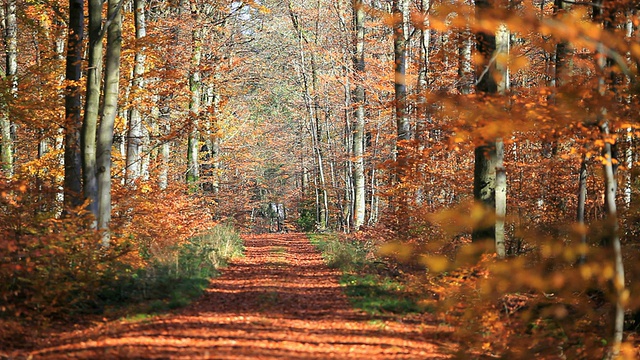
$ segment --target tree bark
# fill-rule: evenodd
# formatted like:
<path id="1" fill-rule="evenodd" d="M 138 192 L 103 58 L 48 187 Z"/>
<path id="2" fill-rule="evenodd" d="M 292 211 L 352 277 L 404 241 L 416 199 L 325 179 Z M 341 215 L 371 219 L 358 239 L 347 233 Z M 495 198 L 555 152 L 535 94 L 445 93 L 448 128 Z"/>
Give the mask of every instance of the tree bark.
<path id="1" fill-rule="evenodd" d="M 82 124 L 81 112 L 82 108 L 80 88 L 79 83 L 82 73 L 82 60 L 84 36 L 84 0 L 69 0 L 69 16 L 66 63 L 66 77 L 67 85 L 65 89 L 65 134 L 64 167 L 65 171 L 64 180 L 64 202 L 66 207 L 77 207 L 83 203 L 82 182 L 82 162 L 80 154 L 80 131 Z"/>
<path id="2" fill-rule="evenodd" d="M 5 6 L 4 13 L 4 28 L 5 32 L 4 36 L 5 46 L 5 75 L 11 85 L 11 93 L 14 98 L 17 94 L 17 53 L 18 49 L 17 40 L 17 36 L 18 30 L 16 12 L 16 0 L 6 0 L 3 5 Z M 0 165 L 6 177 L 12 177 L 14 172 L 13 155 L 13 143 L 11 127 L 12 127 L 11 120 L 9 116 L 9 104 L 5 103 L 2 115 L 0 115 L 0 135 L 2 139 L 0 143 Z"/>
<path id="3" fill-rule="evenodd" d="M 143 128 L 141 112 L 138 104 L 134 104 L 130 109 L 127 139 L 126 170 L 126 179 L 127 183 L 132 184 L 141 176 L 143 171 L 142 150 L 145 140 L 145 132 Z M 146 48 L 139 43 L 146 37 L 146 33 L 145 0 L 134 0 L 134 11 L 136 38 L 136 43 L 135 64 L 133 72 L 132 90 L 134 94 L 141 94 L 145 85 L 144 77 L 146 57 L 145 52 Z M 137 99 L 140 96 L 133 96 Z"/>
<path id="4" fill-rule="evenodd" d="M 365 220 L 366 198 L 364 162 L 364 147 L 365 113 L 364 105 L 365 99 L 365 91 L 363 83 L 365 74 L 364 43 L 365 31 L 364 27 L 365 15 L 362 0 L 353 0 L 353 13 L 355 36 L 354 73 L 356 82 L 353 98 L 355 105 L 355 121 L 353 133 L 353 175 L 354 197 L 354 229 L 357 230 L 363 225 Z"/>
<path id="5" fill-rule="evenodd" d="M 192 123 L 191 125 L 192 129 L 189 133 L 187 155 L 187 165 L 186 180 L 189 184 L 197 182 L 200 176 L 199 171 L 199 122 L 201 99 L 201 76 L 200 67 L 202 52 L 201 28 L 195 28 L 192 32 L 192 39 L 193 45 L 191 64 L 191 72 L 189 82 L 190 86 L 191 96 L 189 107 L 189 111 Z M 199 18 L 197 10 L 193 10 L 192 16 L 194 20 Z"/>
<path id="6" fill-rule="evenodd" d="M 169 182 L 170 146 L 170 142 L 166 137 L 169 136 L 171 130 L 170 125 L 170 107 L 166 106 L 160 107 L 160 127 L 162 132 L 162 136 L 165 137 L 162 142 L 160 154 L 161 159 L 160 172 L 158 180 L 158 185 L 161 190 L 167 189 Z M 161 98 L 165 100 L 166 96 Z"/>
<path id="7" fill-rule="evenodd" d="M 394 56 L 395 64 L 394 68 L 395 74 L 394 80 L 395 100 L 395 110 L 397 130 L 397 138 L 398 142 L 406 141 L 410 140 L 410 124 L 407 116 L 406 105 L 407 88 L 406 87 L 406 41 L 404 27 L 405 22 L 404 17 L 404 0 L 393 0 L 392 10 L 394 18 L 393 32 L 394 48 Z M 400 155 L 402 146 L 398 144 L 398 156 L 400 167 L 404 165 L 401 158 L 405 155 Z"/>
<path id="8" fill-rule="evenodd" d="M 485 206 L 490 211 L 495 211 L 496 165 L 498 162 L 495 142 L 488 142 L 475 148 L 474 177 L 474 199 Z M 497 84 L 493 75 L 495 72 L 495 63 L 490 60 L 496 50 L 496 39 L 494 34 L 481 32 L 476 35 L 477 39 L 477 50 L 481 57 L 482 61 L 476 66 L 476 90 L 480 95 L 493 94 L 497 93 Z M 490 239 L 495 239 L 495 224 L 489 226 L 473 229 L 472 238 L 473 242 L 486 241 Z M 476 0 L 476 13 L 479 18 L 484 11 L 490 7 L 488 0 Z"/>
<path id="9" fill-rule="evenodd" d="M 98 211 L 98 229 L 103 230 L 102 247 L 108 247 L 110 243 L 109 226 L 111 218 L 111 168 L 112 164 L 111 155 L 113 142 L 114 126 L 118 108 L 120 63 L 122 39 L 121 32 L 122 18 L 120 12 L 121 1 L 117 0 L 108 0 L 108 18 L 113 19 L 107 29 L 107 46 L 105 62 L 104 101 L 101 120 L 98 133 L 97 148 L 97 162 L 98 170 L 97 177 L 99 206 Z"/>
<path id="10" fill-rule="evenodd" d="M 396 128 L 397 132 L 396 137 L 396 159 L 395 180 L 398 186 L 398 191 L 395 198 L 395 207 L 394 211 L 399 215 L 397 219 L 405 215 L 407 212 L 408 193 L 404 190 L 400 184 L 404 182 L 408 169 L 407 170 L 408 162 L 406 144 L 411 138 L 410 123 L 407 114 L 407 109 L 406 62 L 405 11 L 405 0 L 393 0 L 392 4 L 393 26 L 394 62 L 394 99 Z"/>
<path id="11" fill-rule="evenodd" d="M 88 57 L 87 82 L 86 86 L 84 119 L 81 132 L 81 146 L 82 164 L 83 190 L 85 198 L 89 200 L 89 209 L 96 219 L 98 218 L 98 191 L 96 161 L 96 137 L 98 120 L 100 109 L 103 47 L 102 40 L 102 10 L 103 4 L 101 0 L 89 0 L 88 25 L 89 46 Z"/>
<path id="12" fill-rule="evenodd" d="M 585 227 L 585 211 L 587 192 L 587 160 L 586 156 L 583 156 L 579 172 L 578 193 L 577 216 L 577 222 L 581 227 Z M 586 246 L 587 240 L 586 231 L 581 231 L 580 238 L 580 243 Z M 579 260 L 578 258 L 578 263 L 583 264 L 586 260 L 585 254 L 581 254 Z"/>
<path id="13" fill-rule="evenodd" d="M 474 198 L 496 215 L 496 222 L 489 226 L 473 229 L 472 238 L 474 242 L 480 241 L 493 240 L 496 253 L 500 259 L 506 256 L 505 245 L 504 219 L 506 215 L 506 174 L 503 163 L 504 153 L 502 138 L 480 146 L 475 149 L 474 182 Z M 509 51 L 509 32 L 504 24 L 499 26 L 496 34 L 478 33 L 478 51 L 484 61 L 477 67 L 478 79 L 476 85 L 476 89 L 478 93 L 490 96 L 496 94 L 505 95 L 509 87 L 509 73 L 507 60 Z M 491 6 L 488 0 L 477 0 L 476 5 L 476 15 L 481 18 Z"/>

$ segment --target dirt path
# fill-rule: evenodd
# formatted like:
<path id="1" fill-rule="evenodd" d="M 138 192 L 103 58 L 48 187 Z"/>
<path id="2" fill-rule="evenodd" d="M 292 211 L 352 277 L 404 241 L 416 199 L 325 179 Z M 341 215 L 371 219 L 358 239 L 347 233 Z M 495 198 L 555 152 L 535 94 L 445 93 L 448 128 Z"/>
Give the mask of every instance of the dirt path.
<path id="1" fill-rule="evenodd" d="M 303 234 L 246 236 L 246 257 L 235 261 L 220 278 L 214 280 L 206 294 L 196 303 L 178 313 L 138 322 L 123 321 L 106 324 L 90 330 L 63 333 L 51 339 L 38 350 L 31 353 L 34 358 L 89 358 L 112 359 L 116 358 L 169 359 L 325 359 L 329 358 L 378 359 L 428 359 L 445 357 L 439 352 L 437 328 L 421 324 L 409 324 L 396 321 L 373 322 L 365 315 L 351 309 L 337 282 L 337 273 L 327 268 L 314 248 Z"/>

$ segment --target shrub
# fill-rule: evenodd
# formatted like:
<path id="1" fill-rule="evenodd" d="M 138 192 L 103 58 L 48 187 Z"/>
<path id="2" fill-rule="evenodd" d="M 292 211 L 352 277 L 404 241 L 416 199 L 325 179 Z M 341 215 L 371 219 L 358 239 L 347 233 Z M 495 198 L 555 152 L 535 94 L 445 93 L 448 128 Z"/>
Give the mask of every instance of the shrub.
<path id="1" fill-rule="evenodd" d="M 90 228 L 91 220 L 86 214 L 68 212 L 66 216 L 58 216 L 57 211 L 51 209 L 46 211 L 37 203 L 38 192 L 34 184 L 17 181 L 4 183 L 0 189 L 0 280 L 0 318 L 15 319 L 42 320 L 67 314 L 84 311 L 94 299 L 94 294 L 111 263 L 124 260 L 132 251 L 133 247 L 129 239 L 123 239 L 114 234 L 110 249 L 101 249 L 98 245 L 100 241 L 99 234 Z"/>
<path id="2" fill-rule="evenodd" d="M 311 235 L 311 241 L 321 252 L 325 261 L 329 267 L 336 268 L 346 272 L 355 270 L 363 267 L 368 264 L 369 255 L 374 251 L 372 244 L 364 242 L 346 240 L 332 235 Z"/>
<path id="3" fill-rule="evenodd" d="M 298 211 L 299 215 L 295 222 L 299 230 L 305 232 L 313 232 L 316 228 L 316 224 L 315 205 L 310 202 L 300 204 Z"/>

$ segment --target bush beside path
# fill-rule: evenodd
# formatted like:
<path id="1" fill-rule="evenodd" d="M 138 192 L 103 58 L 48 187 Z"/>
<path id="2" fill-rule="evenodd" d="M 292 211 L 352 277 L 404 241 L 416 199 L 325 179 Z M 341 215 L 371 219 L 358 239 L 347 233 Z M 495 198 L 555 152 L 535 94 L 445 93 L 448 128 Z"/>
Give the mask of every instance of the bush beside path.
<path id="1" fill-rule="evenodd" d="M 216 359 L 323 359 L 331 358 L 376 359 L 430 359 L 445 358 L 446 331 L 420 321 L 372 320 L 370 316 L 352 309 L 338 282 L 339 272 L 328 268 L 317 251 L 304 234 L 267 234 L 246 236 L 246 256 L 234 260 L 221 277 L 214 279 L 203 297 L 188 307 L 170 314 L 137 320 L 120 320 L 81 330 L 54 333 L 45 340 L 41 340 L 36 349 L 13 354 L 15 358 L 53 359 L 67 358 Z"/>

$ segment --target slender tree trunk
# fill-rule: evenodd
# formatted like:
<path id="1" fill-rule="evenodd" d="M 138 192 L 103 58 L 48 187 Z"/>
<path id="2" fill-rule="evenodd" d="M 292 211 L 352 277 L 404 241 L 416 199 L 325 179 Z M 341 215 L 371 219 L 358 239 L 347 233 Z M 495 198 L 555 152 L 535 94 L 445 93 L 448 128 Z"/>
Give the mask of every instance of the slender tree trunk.
<path id="1" fill-rule="evenodd" d="M 212 90 L 210 107 L 213 114 L 212 119 L 210 140 L 211 144 L 210 152 L 211 152 L 211 163 L 213 172 L 211 177 L 212 189 L 214 195 L 217 199 L 219 193 L 220 181 L 221 157 L 222 142 L 220 129 L 219 108 L 220 96 L 213 88 Z"/>
<path id="2" fill-rule="evenodd" d="M 142 167 L 143 163 L 142 158 L 142 149 L 145 142 L 145 132 L 143 128 L 141 112 L 138 104 L 134 104 L 130 109 L 127 139 L 126 170 L 126 181 L 130 184 L 134 183 L 142 174 Z M 135 64 L 133 72 L 132 90 L 134 94 L 141 94 L 145 85 L 144 75 L 146 58 L 145 52 L 146 48 L 139 43 L 146 37 L 146 33 L 145 0 L 135 0 L 134 3 L 136 38 L 137 43 L 135 57 Z M 140 96 L 134 96 L 135 100 Z"/>
<path id="3" fill-rule="evenodd" d="M 353 0 L 353 14 L 355 33 L 355 47 L 354 62 L 355 88 L 353 98 L 355 105 L 355 121 L 353 133 L 353 162 L 354 210 L 354 229 L 357 230 L 363 225 L 365 220 L 366 198 L 364 162 L 364 143 L 365 121 L 365 111 L 364 107 L 365 97 L 365 91 L 363 83 L 365 72 L 365 54 L 364 50 L 365 32 L 364 26 L 365 14 L 362 0 Z"/>
<path id="4" fill-rule="evenodd" d="M 317 139 L 318 172 L 320 183 L 322 196 L 321 225 L 321 229 L 326 229 L 329 225 L 330 214 L 325 165 L 326 159 L 324 150 L 329 146 L 329 139 L 325 132 L 326 126 L 323 125 L 320 119 L 320 111 L 318 70 L 315 52 L 311 51 L 310 54 L 311 78 L 311 91 L 313 102 Z M 319 24 L 321 5 L 320 0 L 316 1 L 316 15 L 314 44 L 315 48 L 319 48 L 318 42 L 320 29 Z"/>
<path id="5" fill-rule="evenodd" d="M 187 158 L 187 166 L 186 179 L 188 183 L 193 183 L 197 182 L 200 176 L 199 169 L 199 122 L 201 99 L 201 75 L 200 68 L 202 52 L 201 28 L 195 28 L 192 32 L 193 49 L 191 63 L 191 72 L 189 81 L 190 85 L 191 97 L 189 107 L 190 116 L 192 120 L 192 129 L 189 135 L 188 141 Z M 199 18 L 195 12 L 192 17 L 195 19 Z"/>
<path id="6" fill-rule="evenodd" d="M 5 57 L 6 61 L 5 68 L 5 74 L 11 85 L 11 94 L 15 97 L 17 94 L 17 53 L 18 49 L 17 44 L 17 34 L 18 30 L 16 12 L 16 0 L 5 0 L 4 4 L 4 25 Z M 14 172 L 13 155 L 12 123 L 9 114 L 9 103 L 2 104 L 4 108 L 0 117 L 0 135 L 2 139 L 0 143 L 0 165 L 6 177 L 12 177 Z"/>
<path id="7" fill-rule="evenodd" d="M 504 218 L 506 214 L 506 175 L 503 164 L 504 153 L 502 139 L 497 139 L 496 141 L 478 146 L 475 150 L 474 181 L 474 199 L 496 214 L 496 222 L 490 226 L 474 229 L 472 236 L 473 242 L 492 240 L 498 257 L 503 258 L 506 254 L 505 247 Z M 508 54 L 509 48 L 509 30 L 502 24 L 498 29 L 496 34 L 477 33 L 478 51 L 483 60 L 476 69 L 478 79 L 476 85 L 476 89 L 479 94 L 486 96 L 497 94 L 504 95 L 508 89 L 509 81 L 508 65 L 504 59 L 508 56 L 496 56 L 500 54 Z M 476 5 L 477 16 L 482 17 L 491 6 L 488 0 L 477 0 Z"/>
<path id="8" fill-rule="evenodd" d="M 77 207 L 83 203 L 82 182 L 82 162 L 80 154 L 80 131 L 82 124 L 81 112 L 82 108 L 80 88 L 79 83 L 82 73 L 82 60 L 84 36 L 84 0 L 69 0 L 69 17 L 66 64 L 66 79 L 68 83 L 65 90 L 65 141 L 64 162 L 65 166 L 64 187 L 64 204 L 69 207 Z"/>
<path id="9" fill-rule="evenodd" d="M 314 52 L 310 52 L 311 82 L 309 83 L 305 70 L 305 54 L 304 45 L 309 43 L 298 23 L 298 18 L 293 9 L 291 2 L 288 2 L 289 13 L 293 26 L 297 33 L 301 65 L 300 66 L 301 75 L 304 88 L 304 98 L 308 113 L 317 171 L 317 175 L 314 183 L 316 187 L 317 222 L 320 229 L 324 229 L 328 226 L 329 220 L 328 194 L 326 189 L 325 160 L 322 147 L 323 131 L 319 113 L 319 105 L 317 92 L 318 86 L 318 77 Z M 316 9 L 319 17 L 320 5 L 319 1 Z M 316 21 L 316 29 L 318 26 L 318 21 Z M 316 42 L 318 36 L 316 31 Z"/>
<path id="10" fill-rule="evenodd" d="M 475 155 L 474 170 L 474 199 L 492 211 L 495 211 L 496 166 L 498 162 L 495 142 L 491 143 L 489 142 L 476 147 L 474 151 Z M 477 34 L 477 50 L 482 60 L 476 67 L 476 91 L 482 96 L 488 94 L 495 94 L 497 91 L 497 84 L 493 75 L 495 72 L 495 62 L 490 61 L 496 49 L 496 39 L 494 34 L 481 32 Z M 490 239 L 495 239 L 495 225 L 491 225 L 486 227 L 473 229 L 472 238 L 473 242 L 486 241 Z M 476 0 L 476 12 L 479 17 L 484 13 L 484 10 L 490 7 L 488 0 Z"/>
<path id="11" fill-rule="evenodd" d="M 89 10 L 88 14 L 89 20 L 88 30 L 89 42 L 87 80 L 85 99 L 85 106 L 84 119 L 81 134 L 81 144 L 83 189 L 85 198 L 89 200 L 89 208 L 97 221 L 98 215 L 98 191 L 96 161 L 96 137 L 98 120 L 100 109 L 103 48 L 102 39 L 102 9 L 103 5 L 101 0 L 89 0 Z"/>
<path id="12" fill-rule="evenodd" d="M 506 256 L 505 233 L 506 202 L 507 198 L 507 180 L 506 171 L 504 167 L 504 145 L 502 139 L 496 139 L 496 165 L 495 210 L 496 214 L 495 235 L 495 247 L 498 258 L 503 258 Z M 510 77 L 508 63 L 507 61 L 510 49 L 510 32 L 505 24 L 499 26 L 496 35 L 496 54 L 501 55 L 507 55 L 497 57 L 496 62 L 496 70 L 498 79 L 497 88 L 498 95 L 506 95 L 509 90 L 510 84 Z"/>
<path id="13" fill-rule="evenodd" d="M 585 211 L 587 192 L 587 160 L 586 156 L 583 156 L 580 167 L 579 174 L 578 191 L 577 222 L 580 226 L 584 228 L 585 224 Z M 587 241 L 586 231 L 581 231 L 580 240 L 581 244 L 586 245 Z M 583 263 L 587 260 L 583 253 L 579 258 L 578 263 Z"/>
<path id="14" fill-rule="evenodd" d="M 108 0 L 108 18 L 113 21 L 107 27 L 107 45 L 105 65 L 104 96 L 104 102 L 97 140 L 97 163 L 98 169 L 97 176 L 99 205 L 98 212 L 98 229 L 105 231 L 102 242 L 102 247 L 108 247 L 110 243 L 109 228 L 111 217 L 111 169 L 112 163 L 111 156 L 115 119 L 118 112 L 118 106 L 120 63 L 122 38 L 121 33 L 122 18 L 120 12 L 120 7 L 122 3 L 118 0 Z"/>
<path id="15" fill-rule="evenodd" d="M 427 125 L 430 115 L 428 109 L 427 98 L 426 94 L 428 90 L 428 82 L 429 60 L 430 34 L 428 18 L 428 14 L 430 6 L 430 0 L 420 0 L 419 9 L 426 17 L 425 23 L 417 24 L 419 33 L 418 56 L 418 76 L 416 89 L 417 95 L 417 112 L 415 130 L 415 137 L 418 142 L 420 147 L 424 148 L 426 140 L 428 137 L 426 133 Z"/>
<path id="16" fill-rule="evenodd" d="M 395 180 L 398 185 L 405 181 L 408 163 L 406 144 L 411 138 L 410 123 L 407 114 L 407 110 L 406 61 L 406 48 L 405 25 L 405 0 L 393 0 L 392 5 L 392 12 L 394 20 L 393 29 L 394 57 L 395 64 L 394 67 L 394 97 L 396 128 L 397 132 L 396 141 L 396 161 Z M 402 190 L 397 194 L 395 201 L 395 212 L 399 215 L 398 219 L 406 215 L 408 211 L 407 207 L 408 195 L 406 191 Z M 397 189 L 403 189 L 400 185 Z"/>
<path id="17" fill-rule="evenodd" d="M 395 96 L 395 110 L 397 130 L 397 138 L 398 142 L 406 141 L 410 140 L 410 124 L 407 116 L 406 103 L 407 90 L 406 85 L 406 41 L 404 27 L 405 23 L 404 18 L 404 0 L 393 0 L 393 5 L 392 10 L 394 17 L 393 36 L 394 42 L 395 78 L 394 82 Z M 404 155 L 399 153 L 403 152 L 401 144 L 397 146 L 399 166 L 401 169 L 405 164 Z"/>
<path id="18" fill-rule="evenodd" d="M 615 298 L 614 308 L 612 316 L 613 324 L 613 333 L 610 353 L 609 358 L 614 359 L 618 357 L 623 338 L 624 322 L 624 304 L 623 295 L 625 292 L 625 277 L 620 238 L 618 234 L 619 230 L 616 201 L 616 193 L 617 185 L 614 173 L 613 164 L 612 145 L 606 141 L 610 134 L 608 122 L 605 120 L 600 127 L 605 143 L 603 151 L 604 162 L 605 208 L 607 212 L 607 235 L 608 241 L 607 245 L 613 249 L 614 275 L 612 282 Z"/>
<path id="19" fill-rule="evenodd" d="M 419 32 L 418 53 L 418 76 L 416 86 L 417 99 L 416 104 L 415 139 L 418 145 L 418 152 L 423 151 L 428 144 L 428 140 L 429 124 L 432 123 L 430 107 L 427 100 L 430 60 L 430 48 L 431 36 L 429 24 L 430 0 L 420 0 L 418 4 L 418 9 L 425 17 L 425 21 L 415 26 Z M 426 185 L 427 163 L 423 161 L 418 167 L 418 172 L 422 179 L 421 186 L 415 191 L 415 206 L 422 206 L 427 193 Z"/>
<path id="20" fill-rule="evenodd" d="M 161 161 L 159 178 L 158 179 L 158 185 L 161 190 L 167 189 L 169 181 L 170 147 L 170 141 L 166 138 L 170 133 L 170 107 L 166 106 L 160 108 L 160 127 L 164 138 L 162 142 L 160 154 Z"/>
<path id="21" fill-rule="evenodd" d="M 473 44 L 472 37 L 469 31 L 466 29 L 461 31 L 459 35 L 460 41 L 458 56 L 459 57 L 458 78 L 459 78 L 458 89 L 462 95 L 467 95 L 472 93 L 474 81 L 471 62 L 472 58 L 472 50 Z"/>
<path id="22" fill-rule="evenodd" d="M 602 154 L 604 159 L 603 163 L 604 177 L 604 196 L 606 216 L 606 237 L 603 242 L 605 246 L 609 246 L 612 252 L 614 267 L 614 275 L 611 281 L 614 294 L 614 308 L 612 312 L 612 329 L 611 346 L 607 358 L 614 359 L 618 358 L 623 339 L 624 323 L 624 304 L 623 295 L 626 291 L 625 286 L 625 277 L 620 239 L 616 200 L 617 184 L 615 173 L 613 146 L 609 141 L 610 137 L 610 126 L 606 107 L 602 107 L 598 115 L 598 120 L 604 145 Z M 601 97 L 605 97 L 609 91 L 607 81 L 615 76 L 612 72 L 610 60 L 605 54 L 604 46 L 601 42 L 597 47 L 596 65 L 599 72 L 597 91 Z M 604 8 L 604 0 L 596 0 L 593 7 L 593 21 L 604 23 L 604 28 L 610 30 L 612 25 L 603 12 Z"/>

